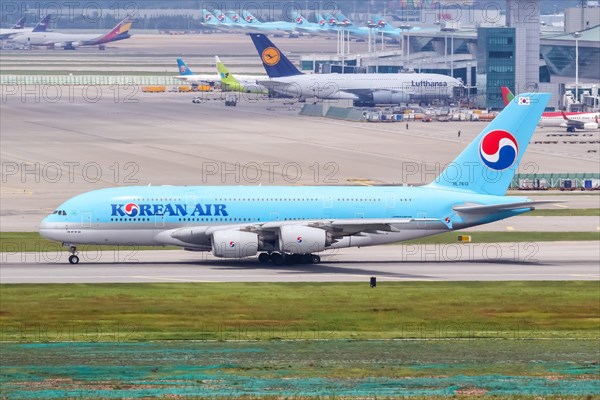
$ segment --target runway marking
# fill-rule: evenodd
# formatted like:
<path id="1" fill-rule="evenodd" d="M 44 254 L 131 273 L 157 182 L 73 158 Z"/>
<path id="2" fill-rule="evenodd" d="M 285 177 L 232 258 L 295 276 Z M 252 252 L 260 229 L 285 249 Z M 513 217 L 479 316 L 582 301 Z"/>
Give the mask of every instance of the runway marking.
<path id="1" fill-rule="evenodd" d="M 510 226 L 507 226 L 506 229 L 508 231 L 514 231 L 514 227 Z"/>
<path id="2" fill-rule="evenodd" d="M 0 193 L 4 195 L 26 195 L 30 196 L 34 193 L 32 191 L 25 189 L 14 188 L 10 187 L 2 186 L 2 188 L 0 188 Z"/>
<path id="3" fill-rule="evenodd" d="M 562 204 L 558 204 L 558 203 L 556 204 L 552 204 L 555 206 L 564 208 L 568 208 L 570 207 Z"/>
<path id="4" fill-rule="evenodd" d="M 596 279 L 600 279 L 600 275 L 594 275 L 576 274 L 570 274 L 569 276 L 577 277 L 592 278 Z"/>
<path id="5" fill-rule="evenodd" d="M 128 278 L 137 279 L 144 279 L 151 280 L 164 281 L 162 280 L 181 282 L 188 282 L 209 283 L 216 283 L 220 281 L 218 281 L 198 280 L 186 278 L 175 278 L 161 277 L 139 276 L 128 276 Z"/>

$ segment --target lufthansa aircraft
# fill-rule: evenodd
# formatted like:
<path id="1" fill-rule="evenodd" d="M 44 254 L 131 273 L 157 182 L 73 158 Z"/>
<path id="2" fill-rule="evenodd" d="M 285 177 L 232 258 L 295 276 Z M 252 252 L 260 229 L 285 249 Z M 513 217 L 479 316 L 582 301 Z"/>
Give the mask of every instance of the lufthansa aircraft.
<path id="1" fill-rule="evenodd" d="M 432 183 L 419 187 L 350 187 L 328 186 L 297 187 L 257 186 L 146 186 L 110 188 L 85 193 L 68 200 L 42 221 L 39 229 L 41 235 L 70 247 L 70 263 L 78 263 L 77 244 L 109 245 L 176 246 L 195 251 L 211 251 L 217 257 L 237 259 L 259 255 L 259 261 L 316 263 L 321 259 L 316 253 L 335 248 L 378 245 L 408 240 L 466 228 L 508 218 L 531 211 L 537 203 L 524 197 L 504 196 L 551 95 L 536 93 L 520 95 L 501 112 Z"/>
<path id="2" fill-rule="evenodd" d="M 326 74 L 304 74 L 263 34 L 250 33 L 251 37 L 270 79 L 262 81 L 258 79 L 257 83 L 283 95 L 301 100 L 315 98 L 333 100 L 352 100 L 358 103 L 367 104 L 396 104 L 407 103 L 411 101 L 425 101 L 443 98 L 450 98 L 454 96 L 454 89 L 464 86 L 459 80 L 449 76 L 437 74 L 400 73 L 392 74 L 377 73 L 367 74 L 363 73 L 341 74 L 334 73 Z"/>

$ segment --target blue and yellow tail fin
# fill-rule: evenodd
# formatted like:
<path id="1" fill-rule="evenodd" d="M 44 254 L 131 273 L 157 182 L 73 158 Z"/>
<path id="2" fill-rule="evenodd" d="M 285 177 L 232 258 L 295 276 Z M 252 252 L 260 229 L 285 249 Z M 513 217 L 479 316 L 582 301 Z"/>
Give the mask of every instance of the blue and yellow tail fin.
<path id="1" fill-rule="evenodd" d="M 250 36 L 254 44 L 263 63 L 265 70 L 270 78 L 277 78 L 290 76 L 303 75 L 292 62 L 270 41 L 266 35 L 262 34 L 251 33 Z"/>
<path id="2" fill-rule="evenodd" d="M 449 164 L 430 186 L 436 188 L 470 191 L 475 193 L 493 195 L 504 195 L 515 173 L 548 102 L 551 94 L 539 93 L 520 94 L 507 105 L 503 111 L 482 131 L 454 161 Z"/>

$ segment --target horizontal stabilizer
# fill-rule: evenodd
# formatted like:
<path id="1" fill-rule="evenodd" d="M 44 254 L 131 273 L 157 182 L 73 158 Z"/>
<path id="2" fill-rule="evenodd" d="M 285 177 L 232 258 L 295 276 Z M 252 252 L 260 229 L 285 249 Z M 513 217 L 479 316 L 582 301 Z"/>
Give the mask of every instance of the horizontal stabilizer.
<path id="1" fill-rule="evenodd" d="M 457 206 L 452 209 L 457 212 L 461 213 L 474 214 L 483 214 L 492 213 L 496 212 L 529 208 L 532 210 L 538 205 L 560 203 L 560 201 L 550 200 L 546 200 L 542 201 L 538 201 L 522 202 L 499 204 L 491 205 L 471 205 Z"/>

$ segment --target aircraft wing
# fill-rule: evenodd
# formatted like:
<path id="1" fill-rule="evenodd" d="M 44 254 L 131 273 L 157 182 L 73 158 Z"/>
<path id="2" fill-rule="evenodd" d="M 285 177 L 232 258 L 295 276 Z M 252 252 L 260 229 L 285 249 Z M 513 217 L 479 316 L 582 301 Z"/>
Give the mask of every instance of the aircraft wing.
<path id="1" fill-rule="evenodd" d="M 259 79 L 255 82 L 258 84 L 276 92 L 283 93 L 293 88 L 295 84 L 288 82 L 284 82 L 271 79 Z M 299 97 L 300 93 L 300 89 L 298 86 L 297 91 Z"/>
<path id="2" fill-rule="evenodd" d="M 500 204 L 490 205 L 480 205 L 478 204 L 457 206 L 453 207 L 453 210 L 460 213 L 473 214 L 486 214 L 490 213 L 528 208 L 532 210 L 538 205 L 560 203 L 560 201 L 550 200 L 545 200 L 539 201 L 520 202 Z"/>
<path id="3" fill-rule="evenodd" d="M 567 127 L 570 127 L 583 130 L 585 126 L 585 123 L 582 121 L 575 120 L 568 118 L 566 114 L 563 111 L 562 113 L 563 119 L 566 121 L 567 125 Z"/>
<path id="4" fill-rule="evenodd" d="M 437 232 L 451 229 L 451 222 L 437 219 L 425 218 L 404 218 L 374 219 L 361 218 L 357 219 L 331 219 L 307 221 L 275 221 L 260 223 L 237 224 L 213 226 L 192 226 L 161 232 L 157 238 L 168 244 L 173 244 L 170 238 L 188 244 L 192 247 L 210 247 L 212 234 L 218 231 L 230 230 L 256 233 L 265 241 L 272 241 L 276 242 L 281 228 L 286 225 L 307 227 L 320 229 L 330 232 L 333 238 L 341 238 L 345 236 L 358 235 L 366 233 L 377 234 L 383 234 L 387 232 L 399 232 L 409 230 L 432 230 Z"/>

